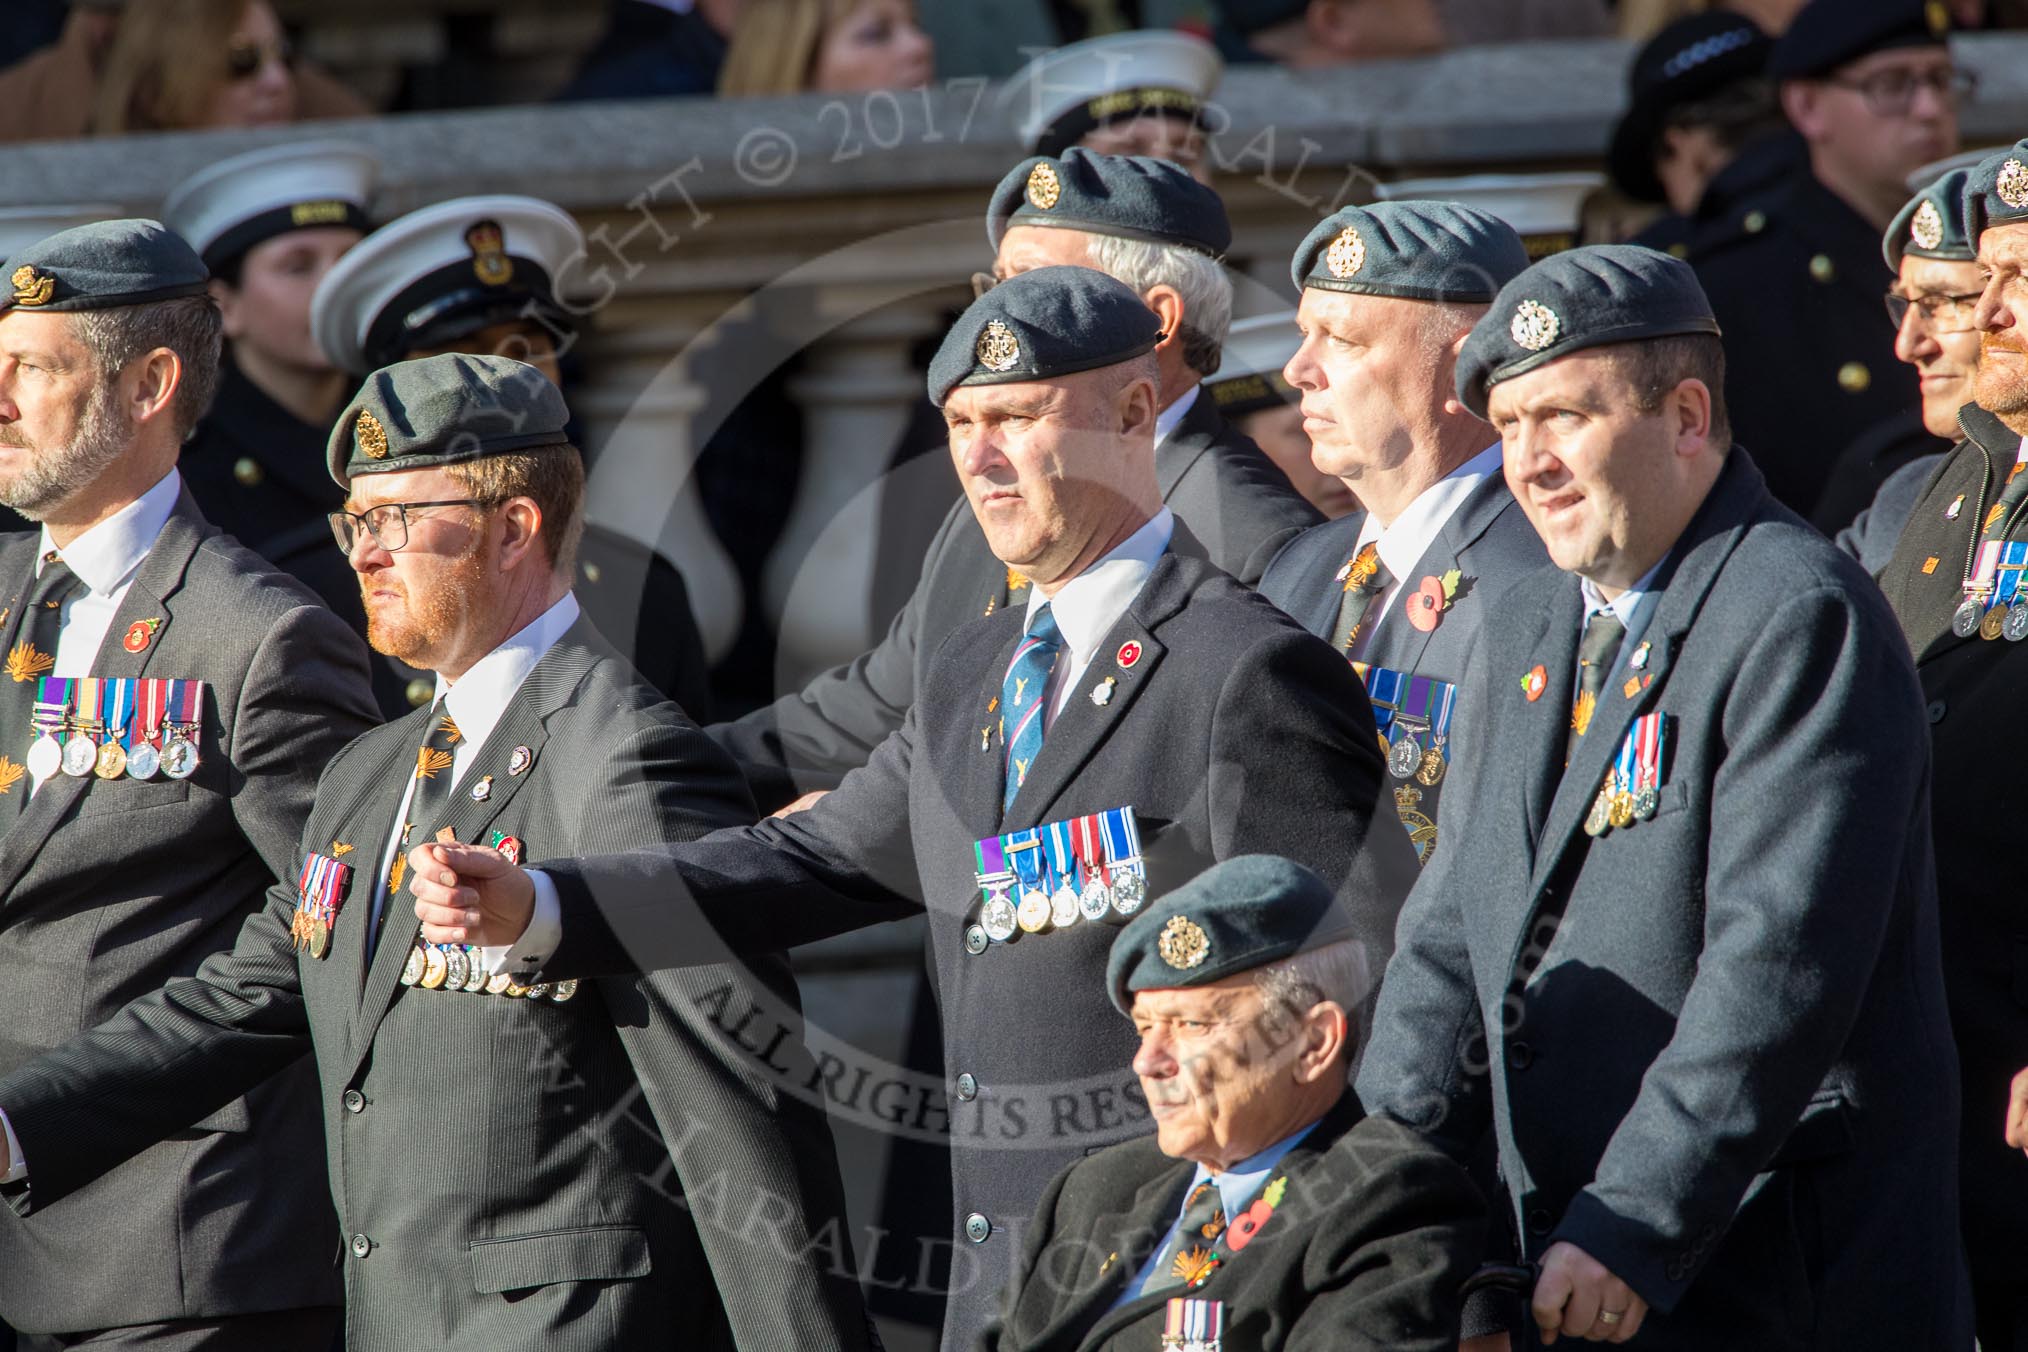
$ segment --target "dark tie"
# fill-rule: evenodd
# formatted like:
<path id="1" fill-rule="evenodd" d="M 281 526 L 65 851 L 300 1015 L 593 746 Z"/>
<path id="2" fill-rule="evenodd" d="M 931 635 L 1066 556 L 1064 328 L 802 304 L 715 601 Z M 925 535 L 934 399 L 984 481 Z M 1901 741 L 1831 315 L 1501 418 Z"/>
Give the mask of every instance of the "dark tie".
<path id="1" fill-rule="evenodd" d="M 1334 640 L 1347 656 L 1356 655 L 1358 643 L 1378 618 L 1376 612 L 1381 599 L 1392 586 L 1395 580 L 1378 555 L 1375 543 L 1369 542 L 1360 549 L 1346 566 L 1339 612 L 1334 631 Z"/>
<path id="2" fill-rule="evenodd" d="M 1228 1224 L 1216 1183 L 1208 1180 L 1194 1188 L 1187 1200 L 1178 1226 L 1163 1248 L 1141 1291 L 1143 1296 L 1186 1284 L 1204 1271 L 1216 1243 Z"/>
<path id="3" fill-rule="evenodd" d="M 1012 803 L 1043 742 L 1048 703 L 1047 686 L 1063 647 L 1060 630 L 1046 602 L 1033 615 L 1003 679 L 1000 704 L 1006 762 L 1002 809 Z"/>
<path id="4" fill-rule="evenodd" d="M 2028 471 L 2017 461 L 1994 507 L 1990 509 L 1981 536 L 1982 541 L 2004 540 L 2008 534 L 2007 529 L 2018 506 L 2028 495 Z"/>
<path id="5" fill-rule="evenodd" d="M 394 825 L 402 834 L 388 878 L 387 898 L 381 912 L 383 929 L 388 915 L 398 904 L 407 866 L 406 851 L 431 838 L 448 812 L 456 747 L 462 737 L 447 709 L 444 697 L 435 702 L 410 770 L 415 783 L 403 820 Z"/>
<path id="6" fill-rule="evenodd" d="M 6 658 L 7 679 L 0 682 L 0 699 L 4 699 L 5 741 L 12 746 L 0 771 L 0 833 L 18 817 L 32 793 L 32 783 L 13 756 L 24 753 L 37 734 L 33 726 L 33 707 L 41 678 L 52 674 L 61 626 L 62 605 L 82 589 L 82 582 L 53 550 L 43 556 L 41 573 L 31 588 L 14 645 Z"/>
<path id="7" fill-rule="evenodd" d="M 1573 756 L 1580 740 L 1586 733 L 1594 713 L 1598 697 L 1625 634 L 1625 627 L 1611 609 L 1596 611 L 1588 618 L 1579 647 L 1578 691 L 1573 706 L 1565 761 Z"/>

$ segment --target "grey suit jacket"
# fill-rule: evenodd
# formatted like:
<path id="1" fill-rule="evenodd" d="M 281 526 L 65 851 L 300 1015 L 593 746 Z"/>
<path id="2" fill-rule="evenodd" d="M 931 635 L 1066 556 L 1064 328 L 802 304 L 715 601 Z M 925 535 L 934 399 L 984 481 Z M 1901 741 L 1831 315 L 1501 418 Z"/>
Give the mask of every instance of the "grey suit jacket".
<path id="1" fill-rule="evenodd" d="M 278 877 L 294 878 L 295 846 L 324 763 L 374 722 L 364 645 L 304 589 L 210 527 L 185 493 L 142 564 L 90 668 L 98 676 L 190 678 L 205 681 L 200 768 L 188 781 L 52 777 L 0 842 L 0 1072 L 14 1070 L 224 948 Z M 333 1304 L 339 1299 L 330 1261 L 335 1235 L 326 1194 L 295 1162 L 318 1153 L 314 1083 L 306 1065 L 257 1088 L 254 1080 L 179 1124 L 178 1133 L 28 1220 L 0 1208 L 0 1318 L 26 1332 L 82 1331 L 155 1321 Z M 38 547 L 34 534 L 0 540 L 0 593 L 11 612 L 0 646 L 14 645 Z M 161 620 L 139 654 L 122 643 L 135 621 Z M 28 728 L 7 729 L 16 762 L 32 740 Z"/>
<path id="2" fill-rule="evenodd" d="M 813 940 L 925 909 L 948 1075 L 959 1087 L 949 1128 L 958 1226 L 944 1347 L 969 1349 L 1011 1267 L 1020 1231 L 1051 1175 L 1082 1154 L 1149 1129 L 1131 1062 L 1135 1037 L 1105 996 L 1103 972 L 1116 925 L 1090 922 L 993 946 L 978 932 L 975 839 L 1131 804 L 1138 815 L 1152 901 L 1217 860 L 1257 851 L 1297 858 L 1334 882 L 1379 970 L 1414 860 L 1399 830 L 1371 826 L 1383 775 L 1369 708 L 1347 663 L 1251 591 L 1202 561 L 1164 556 L 1055 719 L 1022 787 L 1004 813 L 1002 748 L 980 742 L 1024 618 L 1012 607 L 962 627 L 940 646 L 917 704 L 872 759 L 811 811 L 682 846 L 564 863 L 553 872 L 565 902 L 564 938 L 552 962 L 560 972 L 649 969 L 688 961 L 719 937 L 736 950 Z M 672 907 L 675 878 L 687 885 L 702 909 Z M 1116 690 L 1102 706 L 1088 697 L 1108 677 Z M 1114 656 L 1129 640 L 1141 648 L 1129 668 Z"/>
<path id="3" fill-rule="evenodd" d="M 294 889 L 277 886 L 228 953 L 130 1005 L 98 1029 L 0 1080 L 0 1097 L 31 1164 L 24 1206 L 39 1212 L 133 1153 L 313 1047 L 321 1090 L 329 1185 L 343 1232 L 348 1347 L 364 1352 L 406 1352 L 420 1345 L 477 1349 L 865 1347 L 868 1333 L 846 1251 L 839 1274 L 810 1261 L 812 1234 L 842 1212 L 835 1162 L 821 1111 L 783 1090 L 802 1077 L 772 1069 L 712 1020 L 734 1018 L 750 1004 L 792 1012 L 794 990 L 779 955 L 761 954 L 746 973 L 708 967 L 676 977 L 586 984 L 569 1003 L 403 987 L 397 979 L 418 929 L 407 889 L 397 894 L 369 960 L 372 878 L 355 871 L 324 961 L 295 953 L 287 936 Z M 454 791 L 448 824 L 462 841 L 519 836 L 531 862 L 688 836 L 752 815 L 739 775 L 680 712 L 646 687 L 581 621 L 535 667 Z M 373 862 L 387 839 L 427 710 L 355 740 L 325 773 L 300 848 Z M 262 1180 L 264 1186 L 321 1172 L 313 1154 Z M 793 1036 L 769 1053 L 795 1073 Z M 491 796 L 476 802 L 465 787 L 490 772 Z M 532 753 L 532 769 L 510 771 L 515 747 Z"/>
<path id="4" fill-rule="evenodd" d="M 1360 659 L 1372 665 L 1458 684 L 1488 614 L 1502 602 L 1499 593 L 1547 562 L 1547 554 L 1501 475 L 1495 472 L 1480 484 L 1459 505 L 1398 589 L 1392 613 L 1374 634 Z M 1333 638 L 1344 588 L 1335 575 L 1355 551 L 1366 515 L 1361 512 L 1305 530 L 1279 553 L 1260 582 L 1261 593 L 1323 639 Z M 1431 785 L 1395 780 L 1396 809 L 1426 865 L 1444 824 L 1438 813 L 1444 781 Z M 1430 631 L 1417 630 L 1402 613 L 1405 602 L 1425 577 L 1438 577 L 1454 568 L 1463 574 L 1459 590 Z M 1454 766 L 1483 752 L 1483 747 L 1458 745 L 1454 736 L 1449 743 Z"/>
<path id="5" fill-rule="evenodd" d="M 771 809 L 810 789 L 834 787 L 846 772 L 865 763 L 882 740 L 898 729 L 925 676 L 929 661 L 949 635 L 969 621 L 1008 605 L 1008 568 L 994 556 L 965 499 L 958 499 L 926 554 L 919 583 L 877 647 L 741 719 L 706 729 L 743 767 L 763 809 Z M 1160 492 L 1196 542 L 1186 547 L 1245 582 L 1254 583 L 1284 543 L 1322 519 L 1257 445 L 1224 421 L 1210 398 L 1200 391 L 1196 402 L 1155 454 Z"/>
<path id="6" fill-rule="evenodd" d="M 1928 741 L 1912 667 L 1884 600 L 1855 564 L 1768 496 L 1757 469 L 1738 448 L 1664 568 L 1640 668 L 1623 652 L 1571 765 L 1562 767 L 1582 608 L 1577 577 L 1545 568 L 1488 619 L 1461 696 L 1470 743 L 1484 748 L 1451 786 L 1451 809 L 1472 826 L 1422 874 L 1406 911 L 1358 1088 L 1367 1104 L 1466 1149 L 1491 1118 L 1528 1257 L 1569 1239 L 1628 1282 L 1658 1312 L 1639 1337 L 1657 1347 L 1964 1347 L 1954 1187 L 1957 1087 L 1942 989 L 1928 814 Z M 1593 839 L 1580 826 L 1620 742 L 1638 715 L 1668 715 L 1669 760 L 1655 818 Z M 1540 666 L 1545 693 L 1530 701 L 1522 678 Z"/>

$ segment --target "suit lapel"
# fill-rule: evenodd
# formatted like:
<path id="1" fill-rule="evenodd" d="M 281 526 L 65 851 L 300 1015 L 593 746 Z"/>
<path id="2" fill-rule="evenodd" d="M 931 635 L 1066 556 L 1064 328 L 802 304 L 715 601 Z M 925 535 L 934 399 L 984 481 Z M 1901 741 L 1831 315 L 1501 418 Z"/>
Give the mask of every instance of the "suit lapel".
<path id="1" fill-rule="evenodd" d="M 598 655 L 572 637 L 582 631 L 580 624 L 543 655 L 457 782 L 438 833 L 448 830 L 462 843 L 489 844 L 484 837 L 491 823 L 508 807 L 539 766 L 545 751 L 547 718 L 564 702 L 596 660 Z M 388 898 L 389 911 L 367 969 L 350 1053 L 354 1069 L 362 1058 L 400 986 L 399 977 L 421 929 L 406 891 Z M 515 749 L 524 746 L 531 752 L 530 768 L 518 775 L 508 773 Z M 473 787 L 490 774 L 489 794 L 482 802 L 472 796 Z"/>
<path id="2" fill-rule="evenodd" d="M 992 654 L 969 685 L 953 692 L 949 705 L 960 711 L 934 731 L 924 733 L 936 743 L 927 749 L 930 765 L 955 767 L 951 781 L 944 784 L 960 822 L 978 839 L 1000 834 L 1006 759 L 1000 692 L 1006 670 L 1023 632 L 1022 611 L 1010 609 L 988 634 L 1005 634 L 999 641 L 979 646 Z"/>
<path id="3" fill-rule="evenodd" d="M 339 993 L 342 1024 L 351 1024 L 364 977 L 367 947 L 373 927 L 373 900 L 384 879 L 379 872 L 414 747 L 419 744 L 430 710 L 425 707 L 388 726 L 375 753 L 360 756 L 358 766 L 347 765 L 345 798 L 332 817 L 340 826 L 332 842 L 314 841 L 310 847 L 328 852 L 334 842 L 345 841 L 355 847 L 348 857 L 354 864 L 349 894 L 332 935 L 330 952 L 324 962 L 330 966 L 330 981 L 315 984 Z"/>
<path id="4" fill-rule="evenodd" d="M 1108 1253 L 1100 1281 L 1057 1307 L 1048 1323 L 1029 1340 L 1031 1346 L 1044 1347 L 1059 1343 L 1095 1346 L 1118 1324 L 1117 1316 L 1127 1310 L 1144 1309 L 1162 1297 L 1136 1297 L 1123 1303 L 1117 1311 L 1111 1308 L 1163 1240 L 1182 1207 L 1185 1190 L 1196 1169 L 1185 1161 L 1170 1161 L 1138 1189 L 1127 1210 L 1105 1213 L 1095 1218 L 1085 1235 L 1080 1251 Z M 1121 1250 L 1112 1247 L 1130 1239 L 1140 1241 L 1140 1247 Z M 1081 1326 L 1088 1330 L 1080 1340 L 1073 1332 Z"/>
<path id="5" fill-rule="evenodd" d="M 1984 453 L 1988 505 L 1997 502 L 2000 488 L 2004 486 L 2020 440 L 1991 414 L 1975 405 L 1969 405 L 1959 413 L 1960 423 L 1969 437 Z M 1918 666 L 1934 660 L 1964 644 L 1983 641 L 1977 632 L 1962 638 L 1949 626 L 1916 657 Z M 1972 529 L 1973 549 L 1984 532 L 1983 522 L 1975 522 Z M 1955 569 L 1960 561 L 1954 559 L 1950 561 Z"/>
<path id="6" fill-rule="evenodd" d="M 92 661 L 88 674 L 100 677 L 129 678 L 147 675 L 174 617 L 169 601 L 180 589 L 189 563 L 204 539 L 211 534 L 186 489 L 138 569 Z M 56 774 L 47 780 L 0 843 L 0 898 L 10 894 L 16 882 L 96 777 Z M 216 756 L 223 741 L 218 725 L 219 707 L 213 694 L 203 709 L 206 751 Z M 130 629 L 137 623 L 149 622 L 149 642 L 138 652 L 129 651 L 123 640 Z M 10 614 L 6 639 L 11 646 L 21 617 Z M 31 577 L 34 544 L 27 553 Z"/>
<path id="7" fill-rule="evenodd" d="M 1190 587 L 1174 555 L 1165 553 L 1125 614 L 1109 630 L 1061 711 L 1055 716 L 1029 774 L 1004 816 L 1007 822 L 1033 824 L 1043 821 L 1051 806 L 1094 755 L 1152 679 L 1166 651 L 1153 631 L 1186 601 Z M 1102 686 L 1111 690 L 1102 703 L 1091 696 Z"/>

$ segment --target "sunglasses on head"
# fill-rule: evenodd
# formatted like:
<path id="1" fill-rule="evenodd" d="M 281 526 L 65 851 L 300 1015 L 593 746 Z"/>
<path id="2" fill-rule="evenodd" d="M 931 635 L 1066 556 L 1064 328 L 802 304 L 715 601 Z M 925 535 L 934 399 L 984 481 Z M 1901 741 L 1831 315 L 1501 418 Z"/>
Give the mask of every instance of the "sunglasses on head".
<path id="1" fill-rule="evenodd" d="M 226 66 L 228 77 L 235 81 L 249 78 L 257 74 L 270 58 L 285 66 L 292 66 L 295 55 L 292 45 L 285 39 L 270 46 L 251 41 L 233 43 L 226 52 Z"/>

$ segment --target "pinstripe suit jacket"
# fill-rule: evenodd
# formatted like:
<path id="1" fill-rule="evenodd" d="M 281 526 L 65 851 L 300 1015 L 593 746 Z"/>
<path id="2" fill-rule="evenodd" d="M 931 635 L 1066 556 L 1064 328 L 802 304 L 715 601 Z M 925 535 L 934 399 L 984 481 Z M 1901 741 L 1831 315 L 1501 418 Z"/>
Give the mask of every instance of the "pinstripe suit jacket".
<path id="1" fill-rule="evenodd" d="M 1200 560 L 1166 554 L 1110 633 L 1051 726 L 1022 786 L 1004 811 L 1002 748 L 980 744 L 1024 617 L 1013 607 L 963 626 L 939 648 L 921 698 L 872 760 L 811 811 L 682 846 L 564 862 L 552 871 L 566 905 L 557 970 L 612 971 L 681 963 L 716 934 L 736 949 L 808 941 L 926 909 L 948 1076 L 971 1078 L 949 1110 L 952 1178 L 959 1222 L 943 1346 L 968 1352 L 1011 1268 L 1020 1233 L 1050 1177 L 1080 1154 L 1149 1130 L 1131 1063 L 1135 1037 L 1104 994 L 1105 961 L 1117 926 L 1109 919 L 990 945 L 979 929 L 974 840 L 1131 804 L 1140 824 L 1151 902 L 1219 859 L 1261 851 L 1296 858 L 1332 881 L 1379 969 L 1415 862 L 1402 832 L 1373 818 L 1383 776 L 1369 707 L 1348 664 L 1253 592 Z M 669 905 L 678 877 L 702 899 L 703 911 Z M 1139 651 L 1126 666 L 1115 655 L 1130 641 Z M 1114 692 L 1102 704 L 1089 697 L 1106 680 Z"/>
<path id="2" fill-rule="evenodd" d="M 1955 1197 L 1957 1078 L 1943 994 L 1929 823 L 1929 751 L 1915 673 L 1891 611 L 1858 566 L 1771 497 L 1749 457 L 1738 448 L 1663 567 L 1641 646 L 1619 655 L 1587 734 L 1563 765 L 1583 606 L 1577 576 L 1542 569 L 1489 618 L 1459 698 L 1468 737 L 1487 751 L 1455 775 L 1449 808 L 1472 826 L 1429 864 L 1407 906 L 1357 1087 L 1367 1105 L 1468 1148 L 1490 1122 L 1528 1257 L 1569 1239 L 1613 1271 L 1656 1309 L 1638 1341 L 1660 1348 L 1964 1347 Z M 1593 838 L 1580 825 L 1632 721 L 1654 711 L 1670 719 L 1660 807 L 1652 819 Z M 1522 678 L 1535 670 L 1545 694 L 1529 699 Z"/>
<path id="3" fill-rule="evenodd" d="M 418 929 L 406 888 L 389 907 L 379 945 L 368 955 L 373 880 L 356 870 L 324 961 L 293 952 L 288 935 L 293 892 L 277 886 L 227 954 L 131 1005 L 92 1033 L 0 1081 L 0 1097 L 31 1164 L 24 1206 L 38 1209 L 314 1047 L 330 1180 L 342 1231 L 348 1346 L 360 1352 L 529 1349 L 862 1347 L 868 1332 L 846 1257 L 841 1280 L 800 1259 L 817 1229 L 842 1212 L 835 1160 L 821 1113 L 784 1090 L 801 1070 L 774 1046 L 775 1071 L 723 1029 L 752 1002 L 792 1011 L 793 985 L 779 956 L 760 956 L 745 974 L 707 966 L 678 977 L 588 983 L 568 1004 L 404 987 L 398 977 Z M 580 621 L 537 664 L 452 793 L 447 823 L 462 841 L 519 836 L 531 861 L 689 836 L 752 816 L 738 773 L 677 709 L 659 698 Z M 374 861 L 386 839 L 429 714 L 426 710 L 355 740 L 327 770 L 301 848 Z M 466 788 L 490 772 L 491 796 L 476 802 Z M 322 1171 L 309 1151 L 283 1175 Z M 515 747 L 532 752 L 532 768 L 510 772 Z"/>
<path id="4" fill-rule="evenodd" d="M 305 590 L 208 525 L 186 492 L 142 563 L 90 669 L 96 675 L 205 681 L 200 768 L 188 781 L 52 777 L 0 843 L 0 1072 L 14 1070 L 226 947 L 278 876 L 293 877 L 295 848 L 324 763 L 373 722 L 364 645 Z M 180 1123 L 175 1134 L 27 1220 L 0 1209 L 0 1319 L 23 1331 L 85 1331 L 145 1322 L 334 1304 L 339 1298 L 329 1259 L 335 1237 L 325 1191 L 284 1164 L 318 1151 L 314 1080 L 300 1063 L 258 1089 L 251 1081 Z M 39 537 L 15 533 L 0 543 L 0 594 L 11 611 L 0 646 L 15 643 Z M 122 640 L 135 621 L 161 620 L 144 650 L 130 653 Z M 7 728 L 5 750 L 18 762 L 31 741 L 27 728 Z"/>

